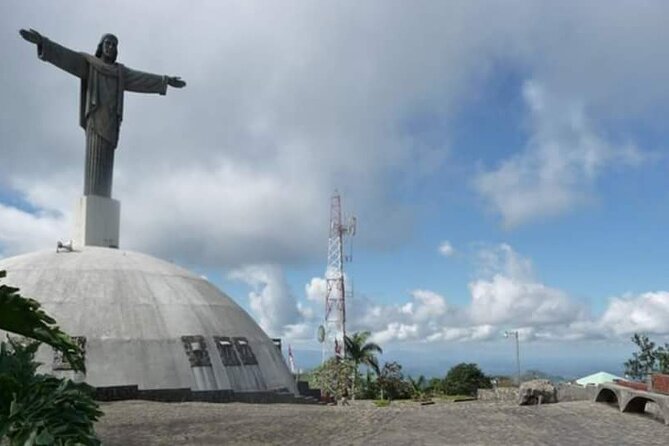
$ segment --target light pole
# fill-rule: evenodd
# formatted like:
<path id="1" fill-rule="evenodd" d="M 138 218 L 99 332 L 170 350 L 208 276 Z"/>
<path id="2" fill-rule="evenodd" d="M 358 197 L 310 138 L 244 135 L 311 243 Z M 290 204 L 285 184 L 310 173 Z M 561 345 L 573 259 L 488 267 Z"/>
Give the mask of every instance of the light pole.
<path id="1" fill-rule="evenodd" d="M 513 330 L 515 331 L 505 331 L 504 335 L 506 339 L 507 338 L 511 337 L 509 336 L 513 336 L 515 337 L 516 349 L 516 355 L 517 377 L 517 385 L 520 386 L 521 373 L 520 370 L 519 346 L 519 334 L 518 330 Z"/>

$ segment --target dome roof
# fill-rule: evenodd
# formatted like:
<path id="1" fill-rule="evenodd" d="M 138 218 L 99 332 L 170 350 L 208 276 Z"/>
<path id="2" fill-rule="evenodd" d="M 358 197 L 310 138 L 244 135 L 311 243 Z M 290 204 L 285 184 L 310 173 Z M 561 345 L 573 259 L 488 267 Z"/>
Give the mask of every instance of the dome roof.
<path id="1" fill-rule="evenodd" d="M 0 270 L 7 270 L 6 283 L 19 288 L 22 295 L 38 300 L 49 315 L 53 316 L 64 331 L 85 343 L 87 372 L 86 382 L 97 387 L 136 385 L 141 389 L 231 390 L 237 392 L 288 389 L 294 392 L 294 382 L 280 351 L 249 315 L 230 298 L 205 279 L 173 264 L 150 256 L 131 251 L 92 247 L 85 247 L 74 252 L 41 251 L 0 260 Z M 54 372 L 68 368 L 48 347 L 40 349 L 37 359 L 43 363 L 41 371 Z"/>

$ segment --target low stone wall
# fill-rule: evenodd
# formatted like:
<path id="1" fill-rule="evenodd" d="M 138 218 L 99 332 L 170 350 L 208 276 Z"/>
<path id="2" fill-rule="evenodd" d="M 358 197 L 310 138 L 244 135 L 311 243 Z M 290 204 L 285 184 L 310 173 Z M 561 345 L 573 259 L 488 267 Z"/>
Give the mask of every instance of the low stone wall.
<path id="1" fill-rule="evenodd" d="M 95 388 L 95 399 L 99 401 L 142 400 L 165 402 L 174 402 L 195 401 L 217 403 L 239 402 L 256 404 L 289 403 L 305 404 L 316 403 L 317 399 L 295 395 L 286 389 L 282 389 L 278 391 L 254 392 L 234 392 L 230 390 L 195 391 L 188 388 L 178 389 L 154 389 L 150 390 L 140 389 L 135 386 L 115 386 L 111 387 L 101 387 Z"/>
<path id="2" fill-rule="evenodd" d="M 477 389 L 477 399 L 481 401 L 493 401 L 516 402 L 518 399 L 518 388 L 514 387 L 498 387 L 494 389 Z"/>
<path id="3" fill-rule="evenodd" d="M 562 402 L 567 401 L 571 401 L 594 400 L 597 386 L 591 385 L 585 387 L 575 384 L 562 383 L 557 385 L 558 401 Z"/>
<path id="4" fill-rule="evenodd" d="M 585 387 L 573 384 L 563 383 L 557 385 L 557 392 L 558 402 L 571 401 L 594 400 L 596 390 L 596 386 L 587 386 Z M 495 389 L 477 389 L 477 399 L 481 401 L 493 401 L 518 402 L 518 388 L 512 387 L 499 387 Z"/>

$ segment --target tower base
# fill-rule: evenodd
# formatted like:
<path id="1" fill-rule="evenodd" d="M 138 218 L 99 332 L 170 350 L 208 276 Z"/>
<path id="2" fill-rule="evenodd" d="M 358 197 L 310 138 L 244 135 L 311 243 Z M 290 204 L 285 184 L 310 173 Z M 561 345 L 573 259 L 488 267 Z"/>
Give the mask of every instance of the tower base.
<path id="1" fill-rule="evenodd" d="M 93 195 L 87 195 L 81 197 L 76 205 L 75 212 L 75 227 L 74 242 L 75 246 L 95 246 L 113 248 L 119 248 L 120 208 L 120 202 L 111 198 L 104 197 Z"/>

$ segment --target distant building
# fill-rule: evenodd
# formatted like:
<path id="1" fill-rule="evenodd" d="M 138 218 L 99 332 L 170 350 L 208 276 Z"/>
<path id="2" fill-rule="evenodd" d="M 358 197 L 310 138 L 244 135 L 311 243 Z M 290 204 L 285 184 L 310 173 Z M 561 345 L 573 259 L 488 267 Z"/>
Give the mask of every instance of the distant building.
<path id="1" fill-rule="evenodd" d="M 583 386 L 592 385 L 597 385 L 609 382 L 614 382 L 614 380 L 618 379 L 622 380 L 623 378 L 614 375 L 606 372 L 601 371 L 596 373 L 586 376 L 576 380 L 576 383 Z"/>

